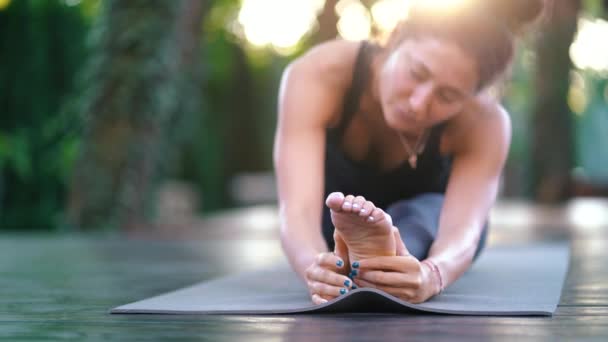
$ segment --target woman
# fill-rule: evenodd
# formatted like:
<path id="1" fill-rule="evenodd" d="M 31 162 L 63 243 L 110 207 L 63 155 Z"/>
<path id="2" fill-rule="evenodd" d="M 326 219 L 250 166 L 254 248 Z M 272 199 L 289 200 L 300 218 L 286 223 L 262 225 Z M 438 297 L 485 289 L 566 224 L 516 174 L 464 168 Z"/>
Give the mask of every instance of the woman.
<path id="1" fill-rule="evenodd" d="M 488 212 L 495 201 L 500 177 L 508 152 L 511 135 L 510 117 L 487 90 L 506 71 L 514 52 L 514 34 L 537 17 L 543 8 L 542 0 L 463 0 L 459 7 L 443 10 L 418 5 L 411 9 L 407 20 L 397 27 L 383 47 L 367 42 L 332 41 L 320 45 L 292 63 L 284 72 L 279 95 L 279 119 L 275 142 L 275 164 L 279 189 L 282 245 L 294 270 L 305 280 L 314 303 L 321 304 L 358 287 L 375 287 L 412 303 L 424 302 L 458 279 L 470 266 L 484 245 Z"/>

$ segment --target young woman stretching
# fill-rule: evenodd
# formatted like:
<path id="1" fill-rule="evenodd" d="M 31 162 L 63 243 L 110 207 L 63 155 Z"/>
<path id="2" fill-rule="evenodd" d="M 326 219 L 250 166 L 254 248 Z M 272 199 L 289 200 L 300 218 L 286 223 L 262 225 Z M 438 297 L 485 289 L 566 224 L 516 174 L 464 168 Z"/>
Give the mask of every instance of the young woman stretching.
<path id="1" fill-rule="evenodd" d="M 323 303 L 358 287 L 375 287 L 414 304 L 426 301 L 458 279 L 470 266 L 483 247 L 486 238 L 488 213 L 495 201 L 501 173 L 509 150 L 511 131 L 509 115 L 487 91 L 505 71 L 513 58 L 515 33 L 539 16 L 543 6 L 542 0 L 463 0 L 460 6 L 444 10 L 426 6 L 422 0 L 410 10 L 408 18 L 396 28 L 385 45 L 337 40 L 319 45 L 292 63 L 284 72 L 279 95 L 279 115 L 274 156 L 279 189 L 282 245 L 293 268 L 305 280 L 314 303 Z"/>

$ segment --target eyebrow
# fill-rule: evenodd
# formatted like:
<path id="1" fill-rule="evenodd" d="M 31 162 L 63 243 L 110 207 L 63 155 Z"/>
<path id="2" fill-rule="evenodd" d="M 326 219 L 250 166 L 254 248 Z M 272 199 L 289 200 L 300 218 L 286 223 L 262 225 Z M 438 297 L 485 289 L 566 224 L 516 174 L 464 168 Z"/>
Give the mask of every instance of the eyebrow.
<path id="1" fill-rule="evenodd" d="M 411 55 L 410 54 L 410 59 L 418 66 L 422 68 L 425 72 L 433 76 L 435 76 L 427 66 L 425 63 Z M 456 96 L 465 97 L 465 93 L 456 87 L 455 87 L 451 85 L 441 84 L 441 88 L 442 87 L 449 91 L 453 92 Z"/>

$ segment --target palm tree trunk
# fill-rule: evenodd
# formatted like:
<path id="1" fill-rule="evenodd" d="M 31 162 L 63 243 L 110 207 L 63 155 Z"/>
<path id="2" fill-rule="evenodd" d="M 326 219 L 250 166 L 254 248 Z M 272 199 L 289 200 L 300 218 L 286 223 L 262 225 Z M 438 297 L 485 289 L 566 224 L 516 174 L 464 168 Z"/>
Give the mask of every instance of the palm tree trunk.
<path id="1" fill-rule="evenodd" d="M 542 27 L 542 33 L 538 40 L 536 49 L 537 59 L 535 81 L 536 97 L 533 111 L 532 162 L 532 188 L 535 199 L 541 202 L 550 203 L 560 202 L 570 198 L 572 191 L 571 171 L 574 163 L 574 127 L 573 116 L 567 104 L 567 97 L 569 86 L 569 80 L 572 63 L 569 57 L 569 48 L 573 41 L 577 26 L 578 15 L 581 8 L 581 0 L 559 0 L 553 2 L 549 18 Z"/>
<path id="2" fill-rule="evenodd" d="M 94 45 L 93 56 L 87 70 L 83 112 L 88 121 L 80 158 L 76 164 L 71 184 L 68 212 L 69 222 L 82 229 L 111 226 L 126 228 L 140 226 L 145 223 L 153 200 L 153 186 L 159 174 L 159 167 L 166 157 L 174 124 L 178 121 L 177 114 L 188 99 L 182 92 L 184 81 L 183 75 L 188 66 L 194 64 L 198 49 L 198 31 L 202 18 L 202 0 L 167 1 L 163 0 L 107 0 L 102 3 L 103 11 L 91 34 Z"/>

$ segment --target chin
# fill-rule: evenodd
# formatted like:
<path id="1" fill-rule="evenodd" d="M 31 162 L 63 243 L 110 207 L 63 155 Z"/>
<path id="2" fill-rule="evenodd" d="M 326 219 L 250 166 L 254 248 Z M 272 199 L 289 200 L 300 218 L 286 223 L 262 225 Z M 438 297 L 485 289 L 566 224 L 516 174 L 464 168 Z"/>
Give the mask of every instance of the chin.
<path id="1" fill-rule="evenodd" d="M 384 115 L 384 119 L 387 125 L 391 128 L 396 130 L 405 131 L 412 130 L 414 125 L 412 121 L 405 117 L 403 115 L 396 106 L 389 102 L 384 105 L 383 108 Z"/>
<path id="2" fill-rule="evenodd" d="M 387 125 L 391 128 L 399 131 L 408 132 L 415 131 L 417 126 L 412 124 L 412 122 L 400 116 L 397 112 L 391 111 L 385 118 Z"/>

